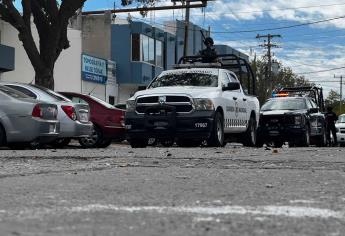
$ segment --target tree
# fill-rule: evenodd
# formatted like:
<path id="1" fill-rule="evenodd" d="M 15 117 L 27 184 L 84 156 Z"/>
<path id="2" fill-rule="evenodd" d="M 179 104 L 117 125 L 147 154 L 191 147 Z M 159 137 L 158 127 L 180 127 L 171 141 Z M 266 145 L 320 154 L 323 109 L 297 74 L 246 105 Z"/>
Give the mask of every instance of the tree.
<path id="1" fill-rule="evenodd" d="M 81 8 L 86 0 L 62 0 L 60 4 L 55 0 L 23 0 L 21 1 L 23 13 L 21 14 L 15 7 L 12 0 L 0 0 L 0 15 L 1 19 L 9 23 L 19 32 L 18 36 L 30 60 L 35 72 L 35 83 L 54 90 L 54 79 L 53 74 L 55 63 L 62 51 L 70 46 L 67 36 L 67 28 L 70 18 L 75 14 L 77 10 Z M 32 35 L 31 22 L 32 17 L 38 32 L 39 38 L 39 49 L 37 46 Z"/>
<path id="2" fill-rule="evenodd" d="M 344 100 L 341 101 L 342 103 L 341 111 L 340 108 L 340 94 L 337 92 L 331 89 L 326 99 L 325 98 L 325 103 L 326 107 L 328 106 L 332 107 L 334 112 L 335 112 L 339 115 L 344 113 L 345 111 L 345 107 Z"/>
<path id="3" fill-rule="evenodd" d="M 271 96 L 270 83 L 266 78 L 267 71 L 268 65 L 267 61 L 263 58 L 251 62 L 252 69 L 256 72 L 256 87 L 258 98 L 261 104 L 262 104 Z M 300 76 L 294 73 L 291 68 L 283 66 L 280 62 L 278 74 L 272 74 L 273 88 L 287 87 L 302 86 L 311 85 L 311 83 L 302 76 Z"/>
<path id="4" fill-rule="evenodd" d="M 47 88 L 54 89 L 54 76 L 53 74 L 55 63 L 62 51 L 70 47 L 67 35 L 67 28 L 69 23 L 69 19 L 80 9 L 87 0 L 63 0 L 59 1 L 55 0 L 21 0 L 22 9 L 22 13 L 19 12 L 14 5 L 13 0 L 0 0 L 0 18 L 13 26 L 19 32 L 18 37 L 22 44 L 30 60 L 35 72 L 35 84 L 43 86 Z M 39 38 L 39 47 L 37 47 L 32 34 L 31 22 L 32 18 L 38 32 Z M 137 0 L 135 1 L 141 4 L 152 4 L 156 0 Z M 131 0 L 123 0 L 121 5 L 128 5 L 134 2 Z"/>

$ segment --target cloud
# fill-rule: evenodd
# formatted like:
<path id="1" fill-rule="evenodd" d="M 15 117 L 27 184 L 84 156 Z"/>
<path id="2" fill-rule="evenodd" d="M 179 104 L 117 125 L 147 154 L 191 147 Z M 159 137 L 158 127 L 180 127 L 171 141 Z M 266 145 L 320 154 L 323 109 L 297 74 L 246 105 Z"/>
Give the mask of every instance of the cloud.
<path id="1" fill-rule="evenodd" d="M 345 11 L 345 2 L 341 3 L 337 2 L 325 3 L 321 4 L 319 0 L 309 0 L 307 4 L 297 0 L 277 0 L 273 2 L 266 0 L 258 0 L 254 1 L 248 0 L 232 0 L 228 1 L 217 1 L 212 4 L 210 2 L 210 11 L 217 20 L 226 18 L 231 20 L 246 21 L 256 20 L 261 18 L 268 17 L 277 20 L 287 20 L 301 23 L 332 18 L 336 17 L 343 16 Z M 318 24 L 317 27 L 327 27 L 332 26 L 340 28 L 345 28 L 345 20 L 336 20 L 326 23 Z"/>

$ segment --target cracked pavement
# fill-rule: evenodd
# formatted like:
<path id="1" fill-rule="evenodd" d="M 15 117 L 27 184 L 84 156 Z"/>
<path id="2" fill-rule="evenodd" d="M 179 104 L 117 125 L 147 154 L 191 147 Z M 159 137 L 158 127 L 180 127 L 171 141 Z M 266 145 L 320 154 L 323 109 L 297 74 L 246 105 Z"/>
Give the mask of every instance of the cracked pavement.
<path id="1" fill-rule="evenodd" d="M 0 150 L 0 221 L 1 235 L 246 235 L 342 235 L 345 230 L 345 157 L 342 148 L 292 148 L 284 147 L 279 149 L 245 148 L 240 145 L 230 144 L 223 148 L 177 148 L 150 147 L 143 149 L 133 149 L 123 144 L 114 144 L 105 149 L 80 149 L 72 146 L 66 149 L 28 150 L 19 151 L 7 150 Z"/>

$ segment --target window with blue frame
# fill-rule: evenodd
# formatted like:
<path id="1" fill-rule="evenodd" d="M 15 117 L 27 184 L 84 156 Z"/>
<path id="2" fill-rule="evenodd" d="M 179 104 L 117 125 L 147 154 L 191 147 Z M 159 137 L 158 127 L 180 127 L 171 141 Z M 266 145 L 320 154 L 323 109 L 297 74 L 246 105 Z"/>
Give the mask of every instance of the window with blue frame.
<path id="1" fill-rule="evenodd" d="M 152 38 L 142 34 L 132 34 L 132 61 L 140 61 L 145 62 L 162 67 L 163 67 L 163 42 L 156 40 Z"/>

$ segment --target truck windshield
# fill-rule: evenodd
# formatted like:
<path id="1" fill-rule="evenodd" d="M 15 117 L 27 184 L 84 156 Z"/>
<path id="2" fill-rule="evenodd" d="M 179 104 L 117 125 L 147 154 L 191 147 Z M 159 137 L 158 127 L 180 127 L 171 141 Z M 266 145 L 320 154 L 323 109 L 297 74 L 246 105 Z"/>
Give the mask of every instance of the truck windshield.
<path id="1" fill-rule="evenodd" d="M 261 109 L 262 111 L 277 110 L 297 110 L 306 109 L 306 104 L 304 100 L 305 99 L 281 99 L 277 98 L 279 99 L 273 99 L 268 101 L 263 105 Z"/>
<path id="2" fill-rule="evenodd" d="M 166 74 L 157 78 L 150 84 L 149 88 L 163 87 L 170 86 L 191 86 L 212 87 L 217 87 L 218 85 L 218 77 L 217 75 L 201 73 L 169 73 L 171 74 Z"/>

